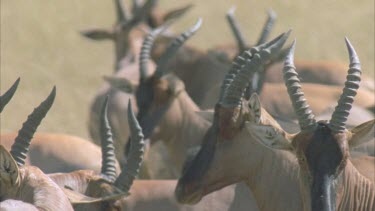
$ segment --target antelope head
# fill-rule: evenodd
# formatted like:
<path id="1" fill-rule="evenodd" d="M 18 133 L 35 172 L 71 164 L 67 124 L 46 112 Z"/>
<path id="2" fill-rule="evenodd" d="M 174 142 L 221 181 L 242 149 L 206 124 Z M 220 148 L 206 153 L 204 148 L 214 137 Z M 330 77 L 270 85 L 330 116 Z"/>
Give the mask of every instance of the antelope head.
<path id="1" fill-rule="evenodd" d="M 266 111 L 260 112 L 262 109 L 253 96 L 247 104 L 243 99 L 251 76 L 262 68 L 274 54 L 278 53 L 286 41 L 290 33 L 290 31 L 281 35 L 271 41 L 246 51 L 236 58 L 231 68 L 225 78 L 222 84 L 220 97 L 215 109 L 213 122 L 211 127 L 206 134 L 200 149 L 195 158 L 185 163 L 182 175 L 179 180 L 175 192 L 177 199 L 180 203 L 185 203 L 194 204 L 199 202 L 203 196 L 231 184 L 247 179 L 249 172 L 249 165 L 260 167 L 261 163 L 255 159 L 247 159 L 249 156 L 248 148 L 251 148 L 248 131 L 243 126 L 248 122 L 252 122 L 260 118 L 276 127 L 279 127 L 273 118 L 268 115 Z"/>
<path id="2" fill-rule="evenodd" d="M 157 62 L 157 69 L 151 74 L 149 74 L 149 61 L 152 47 L 156 38 L 168 25 L 162 26 L 152 31 L 145 37 L 140 54 L 140 64 L 139 62 L 140 78 L 138 85 L 129 80 L 125 80 L 117 81 L 113 80 L 109 81 L 112 86 L 121 87 L 128 92 L 135 92 L 138 109 L 138 119 L 145 135 L 145 139 L 149 138 L 157 124 L 166 112 L 166 111 L 177 106 L 170 106 L 177 101 L 174 100 L 182 95 L 187 95 L 183 82 L 180 80 L 167 68 L 169 60 L 175 55 L 177 51 L 200 27 L 202 21 L 200 18 L 195 25 L 180 35 L 172 41 L 165 51 L 160 57 Z"/>
<path id="3" fill-rule="evenodd" d="M 137 33 L 133 30 L 144 21 L 153 22 L 154 18 L 152 11 L 155 7 L 157 3 L 157 0 L 148 0 L 142 4 L 142 1 L 134 0 L 131 11 L 131 15 L 124 6 L 123 0 L 114 0 L 117 20 L 112 29 L 91 29 L 82 31 L 81 34 L 86 37 L 90 39 L 99 41 L 102 40 L 112 40 L 115 45 L 116 63 L 115 71 L 119 70 L 121 67 L 120 61 L 124 58 L 128 56 L 129 59 L 132 60 L 134 56 L 132 51 L 130 50 L 132 47 L 132 39 L 140 35 L 144 36 L 143 35 L 142 30 Z M 186 6 L 172 11 L 162 18 L 163 23 L 173 19 L 179 18 L 181 16 L 190 9 L 190 6 Z M 161 20 L 157 21 L 161 23 Z"/>
<path id="4" fill-rule="evenodd" d="M 2 112 L 4 108 L 11 99 L 16 91 L 20 80 L 20 78 L 18 78 L 13 84 L 4 94 L 0 96 L 0 113 Z"/>
<path id="5" fill-rule="evenodd" d="M 108 98 L 107 97 L 102 108 L 101 115 L 101 129 L 102 161 L 102 169 L 100 174 L 96 174 L 90 170 L 81 170 L 69 173 L 60 173 L 48 175 L 50 178 L 56 182 L 59 186 L 64 188 L 64 191 L 70 200 L 76 210 L 100 210 L 104 209 L 109 210 L 122 210 L 120 201 L 125 200 L 132 185 L 133 181 L 138 174 L 140 166 L 143 160 L 144 148 L 144 144 L 142 131 L 137 121 L 132 109 L 131 103 L 129 100 L 128 109 L 128 119 L 131 132 L 131 140 L 130 151 L 127 162 L 119 176 L 116 175 L 116 163 L 112 135 L 107 116 Z"/>
<path id="6" fill-rule="evenodd" d="M 292 135 L 270 125 L 266 125 L 259 121 L 246 126 L 252 132 L 259 142 L 270 148 L 285 150 L 292 152 L 297 158 L 300 168 L 300 188 L 303 195 L 302 197 L 305 210 L 311 210 L 315 211 L 320 210 L 330 211 L 336 209 L 343 198 L 343 185 L 342 180 L 344 170 L 349 162 L 349 151 L 351 147 L 354 147 L 373 139 L 374 129 L 374 120 L 370 121 L 358 126 L 350 131 L 346 129 L 345 125 L 361 79 L 361 72 L 359 59 L 354 49 L 347 38 L 346 43 L 349 53 L 350 63 L 347 78 L 343 92 L 333 113 L 329 121 L 317 121 L 304 96 L 297 73 L 295 69 L 293 60 L 295 45 L 295 40 L 286 57 L 283 71 L 286 86 L 295 111 L 297 115 L 301 131 Z"/>

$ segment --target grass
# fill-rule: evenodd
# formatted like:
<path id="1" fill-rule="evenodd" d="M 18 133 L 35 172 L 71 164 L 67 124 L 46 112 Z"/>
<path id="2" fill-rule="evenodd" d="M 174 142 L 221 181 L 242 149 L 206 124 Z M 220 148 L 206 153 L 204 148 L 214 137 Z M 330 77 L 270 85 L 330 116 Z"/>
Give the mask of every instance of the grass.
<path id="1" fill-rule="evenodd" d="M 113 1 L 88 0 L 84 1 L 67 0 L 63 1 L 50 1 L 34 0 L 25 1 L 1 0 L 1 91 L 5 90 L 15 81 L 17 77 L 21 77 L 21 82 L 18 90 L 13 99 L 1 115 L 1 132 L 17 131 L 27 116 L 48 94 L 55 84 L 58 88 L 57 97 L 54 105 L 38 130 L 72 134 L 88 138 L 87 123 L 89 105 L 94 95 L 103 82 L 102 76 L 112 73 L 114 57 L 111 42 L 93 42 L 83 38 L 78 34 L 79 30 L 94 27 L 111 27 L 114 19 Z M 296 57 L 307 59 L 316 59 L 337 60 L 347 62 L 347 54 L 343 36 L 348 36 L 358 52 L 365 73 L 374 76 L 374 0 L 355 1 L 353 0 L 343 1 L 330 0 L 320 1 L 307 0 L 301 1 L 282 0 L 278 1 L 267 0 L 263 1 L 250 0 L 246 1 L 204 0 L 162 0 L 160 7 L 165 8 L 171 8 L 191 2 L 196 6 L 182 21 L 175 24 L 174 30 L 179 32 L 194 23 L 197 17 L 204 17 L 203 29 L 188 43 L 202 48 L 206 48 L 227 42 L 233 42 L 233 38 L 225 21 L 224 15 L 231 5 L 237 5 L 236 15 L 249 42 L 254 43 L 257 39 L 261 28 L 266 18 L 266 10 L 271 7 L 278 15 L 276 27 L 272 36 L 293 27 L 293 37 L 298 38 Z"/>

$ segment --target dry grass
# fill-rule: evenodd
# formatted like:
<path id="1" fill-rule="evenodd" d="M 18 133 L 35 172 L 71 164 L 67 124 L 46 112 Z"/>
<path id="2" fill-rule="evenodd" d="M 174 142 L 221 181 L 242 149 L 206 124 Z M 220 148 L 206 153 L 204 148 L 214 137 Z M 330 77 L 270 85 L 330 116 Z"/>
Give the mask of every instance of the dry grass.
<path id="1" fill-rule="evenodd" d="M 79 35 L 78 30 L 93 27 L 110 27 L 114 19 L 113 5 L 111 1 L 90 0 L 80 1 L 71 0 L 57 1 L 32 0 L 25 1 L 1 0 L 1 90 L 7 89 L 17 77 L 21 76 L 21 83 L 18 91 L 9 105 L 1 116 L 1 132 L 17 130 L 30 112 L 37 105 L 47 96 L 53 85 L 57 85 L 58 93 L 55 104 L 44 121 L 39 131 L 61 132 L 78 135 L 84 138 L 88 136 L 86 124 L 88 113 L 89 104 L 96 91 L 102 84 L 101 75 L 111 74 L 114 60 L 111 42 L 103 42 L 97 43 L 86 40 Z M 167 8 L 192 2 L 196 5 L 194 9 L 185 19 L 175 25 L 175 31 L 180 31 L 190 25 L 199 17 L 204 17 L 204 24 L 202 29 L 190 43 L 204 48 L 233 40 L 224 19 L 225 12 L 232 5 L 238 5 L 237 16 L 249 42 L 255 42 L 266 16 L 265 10 L 271 6 L 278 14 L 279 18 L 273 36 L 290 28 L 294 29 L 293 36 L 298 38 L 296 57 L 311 59 L 326 59 L 348 61 L 343 37 L 348 36 L 356 48 L 363 64 L 363 69 L 367 74 L 374 75 L 374 0 L 353 1 L 337 1 L 332 0 L 318 1 L 309 0 L 299 1 L 284 0 L 276 1 L 267 0 L 263 1 L 187 0 L 163 0 L 160 6 Z"/>

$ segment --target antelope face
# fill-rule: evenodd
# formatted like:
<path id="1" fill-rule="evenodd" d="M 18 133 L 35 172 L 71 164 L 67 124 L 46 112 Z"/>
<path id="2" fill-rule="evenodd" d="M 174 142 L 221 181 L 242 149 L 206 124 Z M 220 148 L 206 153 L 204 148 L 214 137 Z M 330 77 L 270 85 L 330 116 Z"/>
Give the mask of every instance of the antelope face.
<path id="1" fill-rule="evenodd" d="M 342 172 L 348 159 L 349 153 L 349 149 L 345 133 L 335 134 L 333 133 L 326 122 L 319 122 L 315 131 L 311 133 L 300 133 L 293 139 L 292 144 L 301 169 L 301 178 L 305 178 L 299 182 L 301 182 L 301 190 L 306 195 L 303 199 L 312 201 L 304 203 L 312 205 L 311 210 L 336 210 L 336 198 L 338 190 L 337 183 L 337 178 Z"/>
<path id="2" fill-rule="evenodd" d="M 145 138 L 149 137 L 153 134 L 153 140 L 158 140 L 159 133 L 152 134 L 154 130 L 157 125 L 160 125 L 160 128 L 163 128 L 162 124 L 170 125 L 173 124 L 173 121 L 178 121 L 179 117 L 182 113 L 179 109 L 180 107 L 176 104 L 178 103 L 176 99 L 185 89 L 183 82 L 174 75 L 172 74 L 168 74 L 159 79 L 151 78 L 143 84 L 138 87 L 137 93 L 138 105 L 139 109 L 138 116 L 142 128 L 144 132 Z M 162 133 L 167 131 L 158 131 Z"/>
<path id="3" fill-rule="evenodd" d="M 195 158 L 186 161 L 184 167 L 181 178 L 180 178 L 175 191 L 176 198 L 181 203 L 193 204 L 197 203 L 206 195 L 229 185 L 245 180 L 249 174 L 249 165 L 253 165 L 254 159 L 250 159 L 249 150 L 252 140 L 244 126 L 248 122 L 255 121 L 250 111 L 238 108 L 233 109 L 221 108 L 218 105 L 215 110 L 215 115 L 213 124 L 204 137 L 201 148 Z"/>

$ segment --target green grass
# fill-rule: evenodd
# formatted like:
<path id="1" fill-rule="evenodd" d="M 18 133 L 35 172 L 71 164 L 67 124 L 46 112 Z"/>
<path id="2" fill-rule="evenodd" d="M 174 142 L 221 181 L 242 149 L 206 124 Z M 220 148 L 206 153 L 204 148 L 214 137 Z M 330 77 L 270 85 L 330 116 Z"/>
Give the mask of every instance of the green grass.
<path id="1" fill-rule="evenodd" d="M 111 42 L 92 42 L 81 37 L 77 31 L 93 27 L 111 27 L 114 19 L 113 1 L 90 0 L 80 1 L 67 0 L 61 1 L 49 1 L 39 0 L 27 1 L 1 0 L 1 90 L 6 90 L 17 77 L 21 77 L 21 82 L 18 90 L 13 99 L 1 115 L 1 132 L 15 131 L 19 129 L 29 113 L 47 96 L 54 84 L 58 87 L 56 102 L 38 130 L 73 134 L 83 137 L 88 137 L 87 129 L 88 107 L 94 95 L 102 83 L 102 76 L 112 73 L 113 62 L 114 58 Z M 374 0 L 353 1 L 338 1 L 334 0 L 316 1 L 311 0 L 297 1 L 286 0 L 276 1 L 267 0 L 263 1 L 247 0 L 248 1 L 203 0 L 165 0 L 161 2 L 161 7 L 168 8 L 193 2 L 196 7 L 180 22 L 176 23 L 174 29 L 179 32 L 194 23 L 197 17 L 204 17 L 203 29 L 188 43 L 203 48 L 234 41 L 223 16 L 231 5 L 237 5 L 237 16 L 249 42 L 254 43 L 257 39 L 261 28 L 266 18 L 266 10 L 270 7 L 277 11 L 278 17 L 273 36 L 288 29 L 293 28 L 292 37 L 298 38 L 296 58 L 315 59 L 339 60 L 347 62 L 347 54 L 343 36 L 348 36 L 359 54 L 364 72 L 374 77 Z"/>

